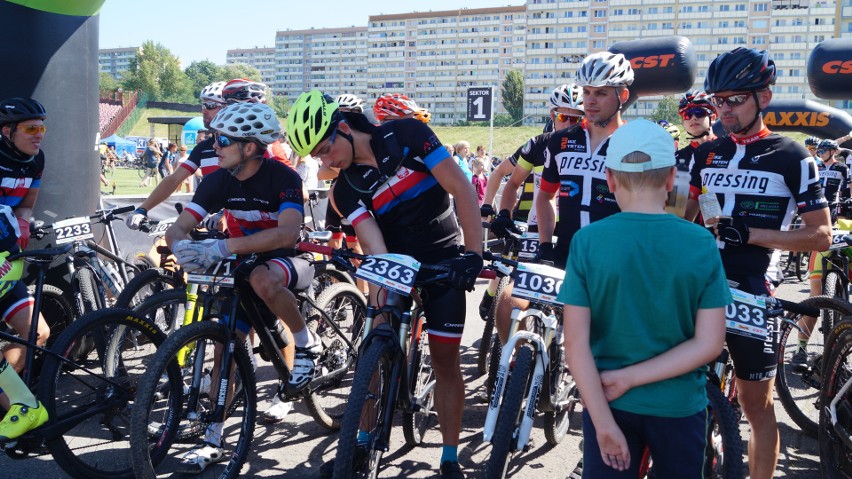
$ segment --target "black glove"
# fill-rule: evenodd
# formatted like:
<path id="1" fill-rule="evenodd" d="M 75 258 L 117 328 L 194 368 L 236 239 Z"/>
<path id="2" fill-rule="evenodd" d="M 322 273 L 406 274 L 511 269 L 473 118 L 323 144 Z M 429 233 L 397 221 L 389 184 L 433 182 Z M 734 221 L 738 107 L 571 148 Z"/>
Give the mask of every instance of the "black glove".
<path id="1" fill-rule="evenodd" d="M 447 282 L 455 288 L 469 291 L 473 290 L 476 280 L 483 267 L 483 258 L 478 254 L 474 252 L 468 252 L 460 256 L 439 262 L 439 264 L 448 266 L 450 269 Z"/>
<path id="2" fill-rule="evenodd" d="M 492 205 L 488 204 L 482 204 L 480 208 L 481 217 L 483 218 L 487 218 L 495 215 L 496 213 L 493 208 Z"/>
<path id="3" fill-rule="evenodd" d="M 546 262 L 552 265 L 555 261 L 554 244 L 551 242 L 543 242 L 539 243 L 538 250 L 536 254 L 535 261 L 539 263 L 543 263 Z"/>
<path id="4" fill-rule="evenodd" d="M 504 209 L 499 212 L 496 217 L 492 220 L 490 228 L 491 232 L 495 234 L 498 238 L 503 238 L 509 236 L 508 232 L 513 232 L 519 235 L 521 232 L 514 224 L 507 209 Z"/>
<path id="5" fill-rule="evenodd" d="M 719 219 L 715 227 L 715 232 L 718 239 L 729 245 L 736 246 L 743 246 L 748 244 L 750 233 L 748 225 L 741 218 L 730 218 L 725 217 Z"/>

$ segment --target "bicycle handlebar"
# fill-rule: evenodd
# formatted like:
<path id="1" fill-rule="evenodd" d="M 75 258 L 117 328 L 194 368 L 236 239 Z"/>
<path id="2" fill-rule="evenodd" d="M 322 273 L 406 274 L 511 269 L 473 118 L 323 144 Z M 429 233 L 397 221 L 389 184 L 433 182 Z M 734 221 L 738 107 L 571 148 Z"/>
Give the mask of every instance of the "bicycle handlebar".
<path id="1" fill-rule="evenodd" d="M 766 297 L 767 306 L 771 308 L 776 308 L 791 312 L 795 314 L 819 318 L 821 314 L 819 309 L 815 307 L 802 304 L 773 297 Z"/>

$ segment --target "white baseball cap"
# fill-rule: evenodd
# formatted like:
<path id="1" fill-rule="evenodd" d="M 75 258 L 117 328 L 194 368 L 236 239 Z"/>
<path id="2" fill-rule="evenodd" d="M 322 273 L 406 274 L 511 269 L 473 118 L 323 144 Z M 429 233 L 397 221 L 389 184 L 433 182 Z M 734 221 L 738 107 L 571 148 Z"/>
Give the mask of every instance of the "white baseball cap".
<path id="1" fill-rule="evenodd" d="M 642 172 L 650 170 L 675 166 L 675 153 L 674 142 L 670 134 L 666 130 L 655 123 L 645 119 L 636 119 L 628 122 L 617 129 L 611 136 L 608 143 L 605 167 L 618 171 L 631 172 Z M 646 154 L 652 159 L 648 162 L 636 163 L 626 163 L 622 161 L 626 155 L 638 151 Z"/>

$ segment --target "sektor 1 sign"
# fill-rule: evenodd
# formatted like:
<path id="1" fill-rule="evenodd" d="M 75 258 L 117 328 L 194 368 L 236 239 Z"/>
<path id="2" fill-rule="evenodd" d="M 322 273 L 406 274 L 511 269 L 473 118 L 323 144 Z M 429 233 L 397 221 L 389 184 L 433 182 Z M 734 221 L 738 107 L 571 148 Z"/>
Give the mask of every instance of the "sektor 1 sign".
<path id="1" fill-rule="evenodd" d="M 473 87 L 468 88 L 467 101 L 467 121 L 490 121 L 492 116 L 492 102 L 493 92 L 492 87 Z"/>

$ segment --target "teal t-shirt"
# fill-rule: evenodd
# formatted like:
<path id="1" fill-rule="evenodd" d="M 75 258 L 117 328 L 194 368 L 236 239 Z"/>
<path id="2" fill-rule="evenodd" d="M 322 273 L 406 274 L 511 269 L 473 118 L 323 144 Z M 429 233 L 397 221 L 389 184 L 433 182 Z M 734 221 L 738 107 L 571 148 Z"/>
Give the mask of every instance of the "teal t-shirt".
<path id="1" fill-rule="evenodd" d="M 579 229 L 571 243 L 565 278 L 557 299 L 566 304 L 591 308 L 590 347 L 599 371 L 618 369 L 655 357 L 694 336 L 697 310 L 724 307 L 732 301 L 715 238 L 707 229 L 670 214 L 643 214 L 621 212 Z M 613 408 L 637 414 L 665 417 L 686 417 L 706 408 L 705 376 L 700 368 L 690 373 L 663 381 L 633 388 L 609 405 Z M 566 321 L 565 328 L 570 331 L 571 323 Z"/>

